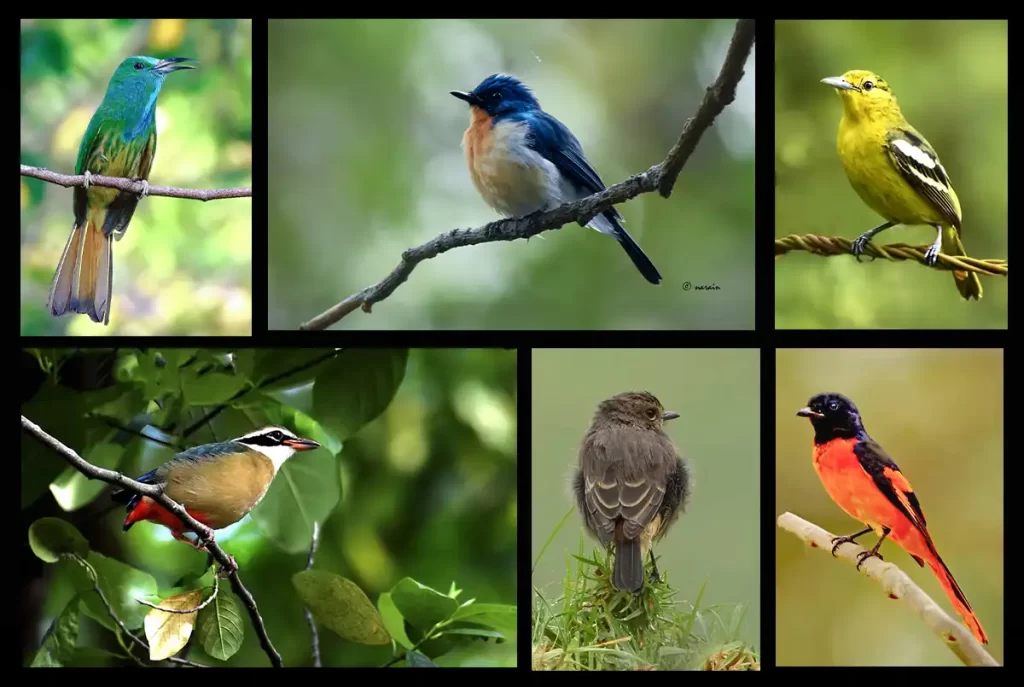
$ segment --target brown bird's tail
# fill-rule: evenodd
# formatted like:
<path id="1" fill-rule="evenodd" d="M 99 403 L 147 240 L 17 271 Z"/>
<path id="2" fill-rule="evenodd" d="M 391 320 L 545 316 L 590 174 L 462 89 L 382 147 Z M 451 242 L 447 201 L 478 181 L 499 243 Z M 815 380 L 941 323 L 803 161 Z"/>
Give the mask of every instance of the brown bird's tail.
<path id="1" fill-rule="evenodd" d="M 643 558 L 639 538 L 617 540 L 612 582 L 616 589 L 637 593 L 644 587 L 644 580 Z"/>
<path id="2" fill-rule="evenodd" d="M 75 224 L 55 273 L 46 305 L 53 316 L 59 316 L 72 312 L 86 314 L 94 321 L 108 324 L 112 287 L 112 256 L 111 237 L 104 234 L 91 215 L 84 225 Z"/>
<path id="3" fill-rule="evenodd" d="M 954 270 L 953 274 L 957 288 L 963 298 L 967 300 L 975 299 L 981 300 L 983 290 L 978 273 Z M 967 255 L 958 231 L 955 227 L 944 226 L 942 252 L 952 256 L 963 256 Z"/>
<path id="4" fill-rule="evenodd" d="M 942 560 L 936 555 L 928 555 L 927 563 L 940 582 L 955 609 L 977 640 L 983 644 L 987 644 L 988 640 L 979 620 L 971 608 L 969 603 L 950 572 Z"/>

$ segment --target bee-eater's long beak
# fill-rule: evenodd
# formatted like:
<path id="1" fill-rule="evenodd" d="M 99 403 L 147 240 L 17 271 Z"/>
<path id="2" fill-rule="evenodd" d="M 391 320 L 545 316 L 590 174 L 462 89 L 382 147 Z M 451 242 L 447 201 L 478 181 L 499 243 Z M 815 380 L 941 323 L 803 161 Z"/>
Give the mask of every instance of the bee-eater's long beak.
<path id="1" fill-rule="evenodd" d="M 170 58 L 164 59 L 157 63 L 154 69 L 164 73 L 169 73 L 177 70 L 186 69 L 195 69 L 196 67 L 192 65 L 178 64 L 181 62 L 191 60 L 194 58 L 180 57 Z"/>
<path id="2" fill-rule="evenodd" d="M 310 439 L 298 438 L 289 438 L 281 442 L 297 451 L 311 450 L 320 447 L 320 444 Z"/>
<path id="3" fill-rule="evenodd" d="M 860 91 L 861 89 L 848 82 L 844 77 L 828 77 L 821 80 L 821 82 L 834 87 L 840 90 L 851 90 Z"/>

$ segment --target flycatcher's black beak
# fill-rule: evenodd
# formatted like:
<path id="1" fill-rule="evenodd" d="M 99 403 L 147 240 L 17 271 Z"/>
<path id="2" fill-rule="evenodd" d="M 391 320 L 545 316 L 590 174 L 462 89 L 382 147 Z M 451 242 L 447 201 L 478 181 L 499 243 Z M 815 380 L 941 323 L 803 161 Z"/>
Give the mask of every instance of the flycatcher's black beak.
<path id="1" fill-rule="evenodd" d="M 808 407 L 806 407 L 799 410 L 796 414 L 799 416 L 813 418 L 819 418 L 824 417 L 824 414 L 814 411 Z"/>
<path id="2" fill-rule="evenodd" d="M 669 420 L 679 418 L 680 414 L 673 411 L 665 411 L 662 415 L 662 420 Z"/>
<path id="3" fill-rule="evenodd" d="M 184 61 L 192 60 L 192 58 L 182 57 L 162 59 L 154 68 L 155 70 L 167 73 L 183 69 L 194 69 L 197 67 L 190 65 L 178 64 Z"/>
<path id="4" fill-rule="evenodd" d="M 310 439 L 298 438 L 290 438 L 283 441 L 282 443 L 292 448 L 297 451 L 312 450 L 320 447 L 320 444 Z"/>
<path id="5" fill-rule="evenodd" d="M 471 105 L 479 105 L 479 98 L 471 93 L 455 91 L 451 91 L 450 94 L 469 103 Z"/>

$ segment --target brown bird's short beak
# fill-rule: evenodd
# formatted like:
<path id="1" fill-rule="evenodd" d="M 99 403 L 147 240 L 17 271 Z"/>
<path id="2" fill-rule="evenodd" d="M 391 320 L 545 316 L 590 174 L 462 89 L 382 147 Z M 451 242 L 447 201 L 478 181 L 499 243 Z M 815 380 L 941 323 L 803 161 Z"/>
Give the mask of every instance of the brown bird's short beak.
<path id="1" fill-rule="evenodd" d="M 673 411 L 665 411 L 662 416 L 662 420 L 669 420 L 679 418 L 680 414 Z"/>
<path id="2" fill-rule="evenodd" d="M 297 451 L 312 450 L 320 447 L 320 444 L 310 439 L 298 438 L 293 439 L 287 439 L 281 442 Z"/>
<path id="3" fill-rule="evenodd" d="M 824 417 L 824 414 L 811 410 L 808 406 L 799 410 L 796 414 L 803 417 L 817 418 Z"/>
<path id="4" fill-rule="evenodd" d="M 195 69 L 196 67 L 192 65 L 179 64 L 180 62 L 192 60 L 192 58 L 182 57 L 177 57 L 173 58 L 168 58 L 158 62 L 154 69 L 165 73 L 169 73 L 177 70 L 186 69 Z"/>
<path id="5" fill-rule="evenodd" d="M 467 102 L 472 105 L 479 105 L 479 100 L 476 96 L 471 93 L 455 91 L 451 91 L 450 94 L 454 96 Z"/>

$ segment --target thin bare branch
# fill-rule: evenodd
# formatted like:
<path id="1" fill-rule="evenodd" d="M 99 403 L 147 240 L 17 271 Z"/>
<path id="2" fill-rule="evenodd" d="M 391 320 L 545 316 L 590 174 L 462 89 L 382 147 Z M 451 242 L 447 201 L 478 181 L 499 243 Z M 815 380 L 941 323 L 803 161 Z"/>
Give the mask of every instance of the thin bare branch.
<path id="1" fill-rule="evenodd" d="M 192 199 L 203 201 L 218 199 L 249 197 L 253 196 L 251 187 L 224 189 L 194 189 L 149 185 L 147 195 Z M 74 187 L 83 186 L 87 177 L 83 175 L 66 175 L 27 165 L 21 165 L 21 175 L 36 178 L 65 187 Z M 146 185 L 141 181 L 127 178 L 90 175 L 89 180 L 90 185 L 116 188 L 125 191 L 141 194 Z"/>

